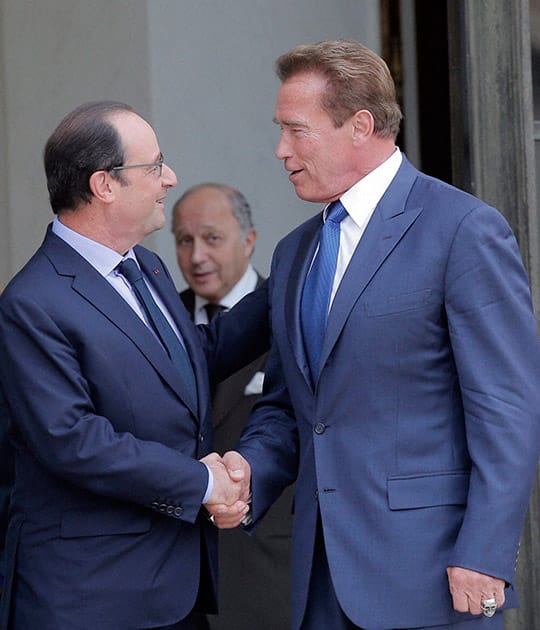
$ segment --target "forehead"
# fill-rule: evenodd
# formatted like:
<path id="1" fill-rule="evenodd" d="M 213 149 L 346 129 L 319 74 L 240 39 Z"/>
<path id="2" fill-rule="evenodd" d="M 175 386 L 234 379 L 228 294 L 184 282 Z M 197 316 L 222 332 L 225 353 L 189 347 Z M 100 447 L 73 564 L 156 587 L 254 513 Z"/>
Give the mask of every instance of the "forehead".
<path id="1" fill-rule="evenodd" d="M 208 227 L 221 227 L 231 230 L 236 226 L 240 229 L 238 222 L 232 211 L 231 204 L 225 193 L 218 189 L 209 188 L 196 190 L 188 195 L 175 210 L 175 222 L 178 227 L 184 230 L 198 229 Z"/>
<path id="2" fill-rule="evenodd" d="M 288 117 L 292 115 L 306 113 L 321 113 L 326 114 L 322 107 L 321 102 L 322 97 L 326 88 L 326 79 L 320 74 L 309 72 L 294 75 L 282 83 L 278 92 L 276 102 L 275 121 L 280 124 L 289 122 Z"/>
<path id="3" fill-rule="evenodd" d="M 111 116 L 110 120 L 117 130 L 125 153 L 129 155 L 140 155 L 143 157 L 155 157 L 159 152 L 159 146 L 156 135 L 150 124 L 134 112 L 122 111 Z"/>

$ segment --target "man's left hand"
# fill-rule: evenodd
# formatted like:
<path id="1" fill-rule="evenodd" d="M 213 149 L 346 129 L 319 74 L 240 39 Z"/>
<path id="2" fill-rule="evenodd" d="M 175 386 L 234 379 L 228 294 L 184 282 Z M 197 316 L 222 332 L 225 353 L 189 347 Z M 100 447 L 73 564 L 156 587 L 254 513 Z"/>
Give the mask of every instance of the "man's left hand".
<path id="1" fill-rule="evenodd" d="M 505 583 L 503 580 L 465 568 L 452 566 L 447 568 L 450 592 L 452 596 L 454 609 L 459 612 L 468 612 L 475 615 L 482 614 L 481 604 L 482 600 L 494 598 L 499 609 L 504 603 L 505 599 L 504 589 Z"/>

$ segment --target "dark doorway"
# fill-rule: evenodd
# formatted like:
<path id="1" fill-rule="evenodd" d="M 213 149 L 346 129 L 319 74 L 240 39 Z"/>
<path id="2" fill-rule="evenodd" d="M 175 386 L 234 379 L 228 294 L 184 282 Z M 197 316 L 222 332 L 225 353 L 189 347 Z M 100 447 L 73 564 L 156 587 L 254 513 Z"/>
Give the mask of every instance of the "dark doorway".
<path id="1" fill-rule="evenodd" d="M 448 33 L 447 0 L 414 0 L 413 11 L 416 53 L 414 60 L 416 64 L 416 75 L 418 134 L 418 144 L 421 167 L 424 172 L 448 182 L 452 183 L 452 167 L 450 115 Z M 389 66 L 395 80 L 399 99 L 405 116 L 410 115 L 403 106 L 402 89 L 404 77 L 412 70 L 403 64 L 402 11 L 402 0 L 383 0 L 381 4 L 382 28 L 382 53 Z M 407 134 L 403 128 L 397 141 L 400 147 L 407 151 Z"/>

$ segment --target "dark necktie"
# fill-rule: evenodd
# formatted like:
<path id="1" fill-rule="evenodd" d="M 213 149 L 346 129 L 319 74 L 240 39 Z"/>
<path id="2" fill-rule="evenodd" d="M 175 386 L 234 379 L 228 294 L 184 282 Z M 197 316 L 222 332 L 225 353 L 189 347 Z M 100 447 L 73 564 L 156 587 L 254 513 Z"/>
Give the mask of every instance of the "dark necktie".
<path id="1" fill-rule="evenodd" d="M 203 306 L 204 310 L 206 311 L 208 322 L 211 322 L 214 317 L 220 312 L 224 311 L 227 308 L 220 304 L 211 303 L 209 302 Z"/>
<path id="2" fill-rule="evenodd" d="M 118 272 L 128 280 L 140 304 L 148 317 L 153 328 L 175 366 L 182 376 L 192 394 L 193 401 L 197 401 L 196 382 L 189 356 L 161 310 L 153 298 L 143 278 L 141 270 L 133 259 L 127 258 L 117 266 Z"/>
<path id="3" fill-rule="evenodd" d="M 347 212 L 339 200 L 330 205 L 325 222 L 321 230 L 318 252 L 313 262 L 304 286 L 301 305 L 301 320 L 305 346 L 313 380 L 315 383 L 318 376 L 320 359 L 326 328 L 331 292 L 333 284 L 337 262 L 340 238 L 340 223 L 347 216 Z"/>

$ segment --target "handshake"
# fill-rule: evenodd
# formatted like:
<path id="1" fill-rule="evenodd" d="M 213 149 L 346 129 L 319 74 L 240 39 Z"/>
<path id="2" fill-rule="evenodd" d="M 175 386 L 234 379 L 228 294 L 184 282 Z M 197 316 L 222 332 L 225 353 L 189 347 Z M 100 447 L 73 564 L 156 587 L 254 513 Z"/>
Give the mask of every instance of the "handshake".
<path id="1" fill-rule="evenodd" d="M 211 470 L 214 482 L 211 496 L 205 507 L 211 516 L 212 521 L 218 528 L 233 528 L 238 526 L 246 516 L 249 511 L 251 472 L 250 465 L 237 451 L 229 451 L 222 456 L 216 453 L 212 453 L 199 460 Z"/>

